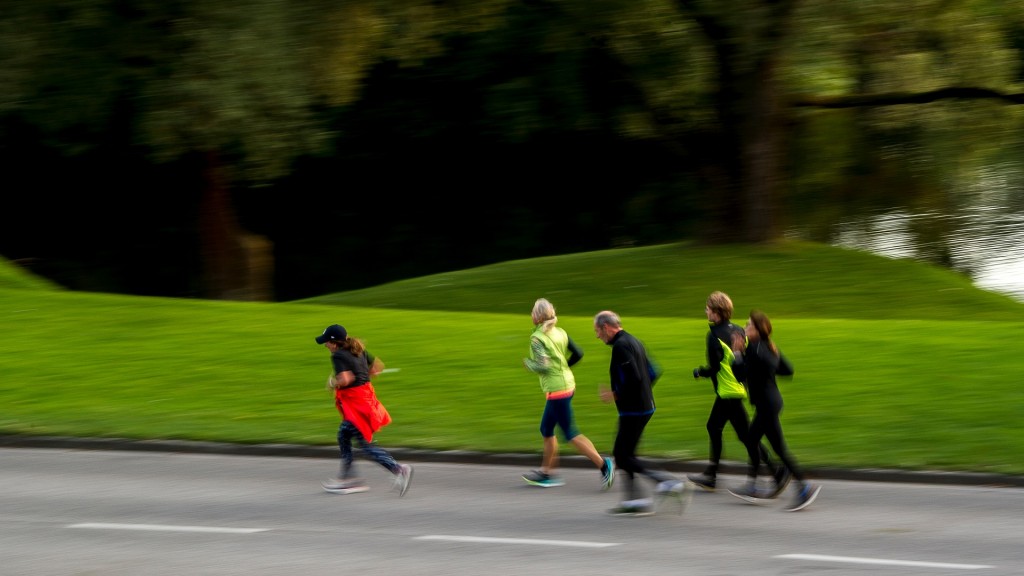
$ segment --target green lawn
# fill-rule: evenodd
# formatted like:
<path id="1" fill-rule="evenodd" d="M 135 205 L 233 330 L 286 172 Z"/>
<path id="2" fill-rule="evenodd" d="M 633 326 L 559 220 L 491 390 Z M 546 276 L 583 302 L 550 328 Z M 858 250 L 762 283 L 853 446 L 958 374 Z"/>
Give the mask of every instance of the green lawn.
<path id="1" fill-rule="evenodd" d="M 375 386 L 395 420 L 377 436 L 385 447 L 540 453 L 538 422 L 544 401 L 535 376 L 521 367 L 531 329 L 530 310 L 536 297 L 547 297 L 558 307 L 560 323 L 586 351 L 575 371 L 579 388 L 574 404 L 581 430 L 608 453 L 615 430 L 615 410 L 597 400 L 597 386 L 607 381 L 608 348 L 592 335 L 592 315 L 605 307 L 620 312 L 626 329 L 642 339 L 666 372 L 656 387 L 658 410 L 644 438 L 641 454 L 684 460 L 705 460 L 708 442 L 704 425 L 713 396 L 708 380 L 693 381 L 690 370 L 704 361 L 704 300 L 711 290 L 723 289 L 733 297 L 741 325 L 750 308 L 762 308 L 774 319 L 776 341 L 795 365 L 796 377 L 780 382 L 787 405 L 782 418 L 791 450 L 805 466 L 870 467 L 1024 474 L 1024 435 L 1019 418 L 1024 402 L 1024 359 L 1009 344 L 1024 340 L 1024 303 L 973 287 L 967 277 L 939 268 L 816 244 L 787 242 L 771 246 L 707 247 L 677 244 L 523 260 L 425 277 L 292 303 L 238 303 L 71 292 L 30 276 L 0 259 L 0 434 L 201 440 L 222 442 L 333 445 L 338 416 L 323 383 L 331 370 L 327 352 L 312 340 L 328 323 L 342 323 L 396 371 L 378 376 Z M 744 450 L 727 430 L 725 458 L 742 461 Z"/>

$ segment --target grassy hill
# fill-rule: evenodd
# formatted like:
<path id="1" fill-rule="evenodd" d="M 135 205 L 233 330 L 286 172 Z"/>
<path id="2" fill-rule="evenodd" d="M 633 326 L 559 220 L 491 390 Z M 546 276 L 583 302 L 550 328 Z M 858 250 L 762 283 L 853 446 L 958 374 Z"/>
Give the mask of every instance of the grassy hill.
<path id="1" fill-rule="evenodd" d="M 19 266 L 5 259 L 0 258 L 0 288 L 4 288 L 28 290 L 61 290 L 62 288 L 55 283 L 43 278 L 27 272 Z"/>
<path id="2" fill-rule="evenodd" d="M 240 303 L 69 292 L 35 280 L 0 260 L 0 351 L 4 358 L 0 389 L 0 433 L 332 445 L 338 417 L 323 383 L 330 370 L 328 354 L 312 340 L 328 323 L 342 323 L 396 371 L 379 376 L 375 386 L 395 421 L 378 435 L 383 446 L 539 453 L 538 423 L 543 403 L 536 377 L 524 370 L 533 300 L 543 295 L 557 305 L 560 322 L 587 353 L 575 370 L 579 388 L 574 404 L 581 429 L 606 453 L 616 428 L 614 409 L 597 401 L 596 388 L 607 381 L 608 348 L 592 335 L 592 314 L 607 308 L 621 313 L 626 329 L 642 339 L 666 372 L 656 388 L 658 410 L 641 445 L 641 454 L 698 461 L 707 458 L 706 418 L 713 397 L 709 382 L 690 377 L 691 368 L 703 363 L 704 301 L 709 292 L 721 288 L 732 295 L 740 324 L 750 308 L 762 308 L 774 319 L 776 340 L 796 366 L 796 377 L 780 382 L 787 405 L 782 420 L 793 452 L 805 466 L 872 467 L 1023 473 L 1024 436 L 1016 425 L 1024 395 L 1018 382 L 1024 362 L 1009 349 L 1024 337 L 1024 303 L 973 287 L 967 278 L 944 269 L 816 244 L 787 242 L 771 246 L 708 247 L 676 244 L 513 261 L 289 303 Z M 725 458 L 742 461 L 743 450 L 727 430 Z"/>
<path id="3" fill-rule="evenodd" d="M 949 319 L 996 320 L 1021 319 L 1022 304 L 1000 294 L 976 289 L 969 279 L 953 271 L 910 260 L 887 259 L 867 253 L 800 241 L 760 246 L 700 246 L 677 244 L 603 251 L 506 262 L 469 270 L 415 278 L 366 289 L 314 297 L 304 302 L 349 306 L 466 312 L 474 311 L 519 314 L 529 310 L 538 294 L 553 300 L 560 315 L 590 316 L 604 308 L 613 308 L 625 317 L 703 318 L 704 300 L 715 289 L 729 292 L 741 316 L 756 306 L 777 318 L 892 319 Z"/>

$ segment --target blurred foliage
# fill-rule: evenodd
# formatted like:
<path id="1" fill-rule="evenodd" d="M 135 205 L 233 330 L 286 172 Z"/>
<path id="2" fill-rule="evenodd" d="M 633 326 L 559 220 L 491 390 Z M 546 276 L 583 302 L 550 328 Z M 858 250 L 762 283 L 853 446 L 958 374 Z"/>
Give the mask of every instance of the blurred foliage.
<path id="1" fill-rule="evenodd" d="M 1022 110 L 993 100 L 822 109 L 817 102 L 972 86 L 1019 95 L 1024 74 L 1024 0 L 925 0 L 909 3 L 863 0 L 772 2 L 761 0 L 541 0 L 532 2 L 395 0 L 264 0 L 205 3 L 188 0 L 42 0 L 5 3 L 0 19 L 0 164 L 10 183 L 0 254 L 36 262 L 34 269 L 71 287 L 195 297 L 211 239 L 199 233 L 198 213 L 218 204 L 202 201 L 221 185 L 231 191 L 224 210 L 237 210 L 243 228 L 269 237 L 275 248 L 277 294 L 286 299 L 515 258 L 689 239 L 712 242 L 759 238 L 799 222 L 818 240 L 828 240 L 828 224 L 855 205 L 895 202 L 941 210 L 954 209 L 992 163 L 1020 163 Z M 344 274 L 335 265 L 340 247 L 323 242 L 326 232 L 374 264 L 359 274 Z"/>

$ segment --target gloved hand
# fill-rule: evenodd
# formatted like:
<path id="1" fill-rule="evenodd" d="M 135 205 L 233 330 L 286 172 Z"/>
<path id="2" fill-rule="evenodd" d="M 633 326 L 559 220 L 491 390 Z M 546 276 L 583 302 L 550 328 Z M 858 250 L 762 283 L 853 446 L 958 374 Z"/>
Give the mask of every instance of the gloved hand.
<path id="1" fill-rule="evenodd" d="M 700 368 L 694 368 L 693 371 L 693 376 L 695 379 L 699 379 L 701 377 L 700 374 Z"/>

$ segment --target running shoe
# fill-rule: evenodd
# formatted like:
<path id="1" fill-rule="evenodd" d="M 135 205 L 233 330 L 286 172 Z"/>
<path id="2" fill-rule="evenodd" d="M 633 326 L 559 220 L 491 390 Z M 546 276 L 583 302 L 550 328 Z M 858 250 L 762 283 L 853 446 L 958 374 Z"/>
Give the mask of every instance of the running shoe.
<path id="1" fill-rule="evenodd" d="M 649 499 L 641 499 L 639 500 L 625 501 L 615 508 L 608 510 L 608 513 L 617 516 L 649 516 L 654 514 L 653 502 Z"/>
<path id="2" fill-rule="evenodd" d="M 790 470 L 784 466 L 780 466 L 778 470 L 774 475 L 775 483 L 772 489 L 766 493 L 765 498 L 774 499 L 778 497 L 787 487 L 792 477 Z"/>
<path id="3" fill-rule="evenodd" d="M 406 494 L 412 479 L 413 471 L 412 466 L 407 464 L 401 464 L 399 472 L 395 474 L 394 489 L 398 490 L 400 498 Z"/>
<path id="4" fill-rule="evenodd" d="M 608 457 L 604 457 L 604 466 L 602 476 L 602 490 L 605 491 L 609 490 L 612 486 L 614 482 L 615 470 L 613 460 Z"/>
<path id="5" fill-rule="evenodd" d="M 532 485 L 546 488 L 553 487 L 563 486 L 565 483 L 563 479 L 559 477 L 550 475 L 539 470 L 532 470 L 521 477 L 528 483 Z"/>
<path id="6" fill-rule="evenodd" d="M 649 506 L 621 506 L 608 510 L 608 514 L 619 516 L 649 516 L 654 514 L 653 508 Z"/>
<path id="7" fill-rule="evenodd" d="M 659 483 L 656 488 L 656 494 L 660 496 L 679 495 L 683 493 L 685 485 L 685 482 L 680 480 L 667 480 Z"/>
<path id="8" fill-rule="evenodd" d="M 805 483 L 801 488 L 797 496 L 792 505 L 785 510 L 792 512 L 802 510 L 811 504 L 816 498 L 820 492 L 821 486 L 809 483 Z"/>
<path id="9" fill-rule="evenodd" d="M 716 477 L 703 473 L 701 474 L 692 474 L 687 476 L 688 480 L 705 490 L 711 492 L 715 491 L 716 487 Z"/>
<path id="10" fill-rule="evenodd" d="M 758 488 L 755 483 L 749 482 L 742 488 L 737 490 L 729 490 L 729 493 L 741 499 L 751 503 L 762 503 L 771 499 L 770 492 L 766 490 Z"/>
<path id="11" fill-rule="evenodd" d="M 352 478 L 346 479 L 338 478 L 335 478 L 322 482 L 322 486 L 325 491 L 336 494 L 349 494 L 369 491 L 369 487 L 362 478 Z"/>

